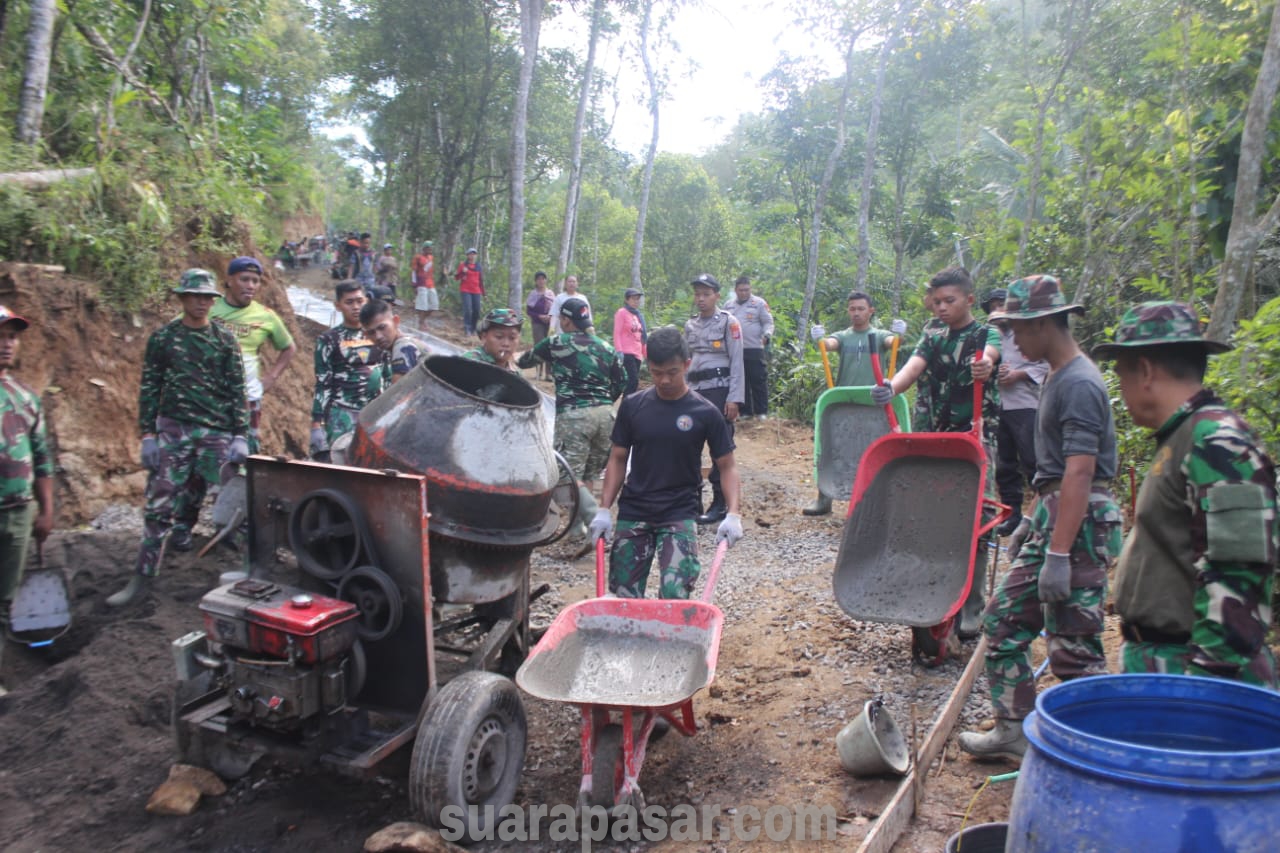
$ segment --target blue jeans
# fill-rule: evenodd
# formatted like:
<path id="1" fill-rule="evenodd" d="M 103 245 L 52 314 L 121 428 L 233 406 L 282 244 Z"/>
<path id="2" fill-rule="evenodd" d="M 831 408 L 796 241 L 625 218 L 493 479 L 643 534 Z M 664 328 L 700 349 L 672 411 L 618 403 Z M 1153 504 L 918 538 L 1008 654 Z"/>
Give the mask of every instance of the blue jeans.
<path id="1" fill-rule="evenodd" d="M 463 309 L 463 319 L 465 332 L 469 335 L 476 335 L 476 326 L 482 314 L 482 295 L 477 293 L 461 293 Z"/>

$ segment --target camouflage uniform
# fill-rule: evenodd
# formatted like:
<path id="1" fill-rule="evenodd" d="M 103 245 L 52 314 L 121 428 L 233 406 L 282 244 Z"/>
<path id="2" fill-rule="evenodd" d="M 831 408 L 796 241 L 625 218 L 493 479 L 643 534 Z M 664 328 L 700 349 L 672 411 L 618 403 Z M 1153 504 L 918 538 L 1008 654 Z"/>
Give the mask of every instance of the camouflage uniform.
<path id="1" fill-rule="evenodd" d="M 1036 482 L 1040 496 L 1026 521 L 1030 526 L 1022 548 L 986 609 L 984 628 L 988 643 L 985 667 L 995 717 L 1005 720 L 1022 720 L 1034 709 L 1036 691 L 1028 650 L 1043 627 L 1052 671 L 1062 680 L 1107 672 L 1101 639 L 1108 567 L 1114 561 L 1122 544 L 1120 512 L 1108 483 L 1116 467 L 1114 425 L 1104 383 L 1093 364 L 1081 354 L 1056 369 L 1045 388 L 1038 432 Z M 1096 448 L 1095 480 L 1089 491 L 1087 507 L 1069 551 L 1070 591 L 1066 601 L 1043 603 L 1038 588 L 1041 571 L 1046 562 L 1061 500 L 1061 478 L 1069 456 L 1078 454 L 1077 442 Z M 1010 283 L 1004 312 L 992 313 L 992 318 L 1031 319 L 1082 309 L 1065 301 L 1058 281 L 1050 276 L 1033 276 Z M 1095 424 L 1086 418 L 1094 412 L 1100 413 Z"/>
<path id="2" fill-rule="evenodd" d="M 1277 541 L 1275 468 L 1251 427 L 1210 391 L 1202 388 L 1153 433 L 1158 449 L 1138 493 L 1134 523 L 1117 566 L 1115 608 L 1124 621 L 1121 663 L 1125 672 L 1160 672 L 1222 677 L 1276 689 L 1277 665 L 1266 640 L 1272 617 L 1270 605 Z M 1116 343 L 1095 347 L 1094 354 L 1109 358 L 1128 348 L 1191 341 L 1200 343 L 1210 352 L 1223 352 L 1228 346 L 1200 338 L 1198 321 L 1189 307 L 1167 302 L 1143 304 L 1127 312 L 1116 332 Z"/>
<path id="3" fill-rule="evenodd" d="M 0 375 L 0 500 L 0 618 L 7 618 L 7 605 L 20 584 L 28 550 L 36 507 L 33 483 L 38 478 L 53 477 L 53 459 L 46 435 L 46 424 L 39 395 L 19 380 L 5 373 Z"/>
<path id="4" fill-rule="evenodd" d="M 372 399 L 369 386 L 370 375 L 377 369 L 380 362 L 379 350 L 360 328 L 342 325 L 329 330 L 316 339 L 314 363 L 316 377 L 311 415 L 312 421 L 322 423 L 329 443 L 333 443 L 338 437 L 354 430 L 358 413 Z"/>
<path id="5" fill-rule="evenodd" d="M 627 380 L 622 358 L 606 343 L 594 335 L 580 331 L 547 336 L 519 358 L 516 363 L 519 368 L 530 368 L 541 362 L 549 363 L 556 390 L 555 442 L 557 451 L 564 457 L 575 477 L 588 484 L 594 481 L 608 460 L 613 419 L 612 404 L 621 394 Z M 585 524 L 595 515 L 597 505 L 589 489 L 583 488 L 578 518 Z"/>
<path id="6" fill-rule="evenodd" d="M 216 322 L 195 330 L 177 318 L 151 335 L 146 346 L 139 402 L 139 426 L 142 434 L 156 433 L 160 454 L 159 467 L 150 475 L 146 490 L 143 539 L 136 565 L 137 573 L 152 578 L 157 572 L 162 543 L 175 521 L 194 517 L 206 484 L 218 484 L 220 468 L 235 436 L 247 436 L 249 423 L 246 405 L 244 364 L 236 337 Z"/>
<path id="7" fill-rule="evenodd" d="M 609 590 L 620 597 L 643 598 L 654 557 L 658 557 L 662 569 L 659 597 L 665 599 L 689 599 L 700 573 L 696 525 L 692 519 L 657 524 L 619 519 L 616 524 L 610 560 Z"/>

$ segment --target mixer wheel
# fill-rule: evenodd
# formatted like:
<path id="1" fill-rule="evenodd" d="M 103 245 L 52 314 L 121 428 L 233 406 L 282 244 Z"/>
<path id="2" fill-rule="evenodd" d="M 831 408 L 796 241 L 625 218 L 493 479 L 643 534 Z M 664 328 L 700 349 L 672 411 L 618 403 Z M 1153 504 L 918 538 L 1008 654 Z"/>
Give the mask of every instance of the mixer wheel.
<path id="1" fill-rule="evenodd" d="M 403 615 L 403 598 L 396 584 L 383 571 L 371 566 L 361 566 L 344 575 L 337 589 L 338 598 L 356 604 L 359 611 L 356 627 L 357 636 L 368 642 L 375 642 L 386 638 L 400 626 Z"/>
<path id="2" fill-rule="evenodd" d="M 410 803 L 427 823 L 439 827 L 441 810 L 450 805 L 461 807 L 466 824 L 465 837 L 476 840 L 493 831 L 500 809 L 513 801 L 523 766 L 527 739 L 527 720 L 517 687 L 510 680 L 489 672 L 471 671 L 458 675 L 442 687 L 423 715 L 413 750 L 410 769 Z"/>
<path id="3" fill-rule="evenodd" d="M 288 525 L 289 542 L 301 568 L 312 576 L 325 581 L 336 581 L 356 566 L 364 550 L 366 537 L 364 521 L 359 509 L 347 495 L 334 489 L 316 489 L 304 495 L 291 512 Z"/>

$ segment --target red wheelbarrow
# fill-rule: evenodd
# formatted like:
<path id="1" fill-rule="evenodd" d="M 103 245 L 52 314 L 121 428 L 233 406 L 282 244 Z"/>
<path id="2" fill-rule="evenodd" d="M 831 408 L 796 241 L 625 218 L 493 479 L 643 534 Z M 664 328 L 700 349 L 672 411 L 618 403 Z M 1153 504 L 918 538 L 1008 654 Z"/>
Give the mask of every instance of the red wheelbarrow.
<path id="1" fill-rule="evenodd" d="M 887 410 L 892 432 L 877 439 L 866 450 L 857 469 L 849 511 L 836 562 L 833 583 L 837 603 L 852 619 L 906 625 L 913 627 L 913 651 L 927 663 L 938 664 L 945 658 L 946 640 L 957 613 L 970 593 L 977 541 L 1009 515 L 1009 508 L 983 496 L 989 463 L 982 441 L 982 383 L 974 382 L 974 430 L 964 433 L 900 433 L 892 410 Z M 878 383 L 882 376 L 878 355 L 872 354 L 873 367 Z M 995 510 L 987 521 L 983 519 L 984 507 Z"/>
<path id="2" fill-rule="evenodd" d="M 645 804 L 638 780 L 647 746 L 659 717 L 688 737 L 696 733 L 691 697 L 713 681 L 723 620 L 722 610 L 710 603 L 728 544 L 723 541 L 718 547 L 700 600 L 605 598 L 604 541 L 597 542 L 596 597 L 571 605 L 559 613 L 516 674 L 516 684 L 530 695 L 551 701 L 576 704 L 581 708 L 582 777 L 578 800 L 579 807 L 632 805 L 640 812 Z"/>

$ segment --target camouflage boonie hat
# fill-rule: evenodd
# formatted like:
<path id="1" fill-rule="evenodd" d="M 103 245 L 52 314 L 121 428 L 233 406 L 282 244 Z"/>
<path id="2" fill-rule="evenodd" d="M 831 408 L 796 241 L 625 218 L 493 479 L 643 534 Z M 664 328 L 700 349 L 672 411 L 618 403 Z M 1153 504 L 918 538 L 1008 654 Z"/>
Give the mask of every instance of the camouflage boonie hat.
<path id="1" fill-rule="evenodd" d="M 510 308 L 498 308 L 488 311 L 477 325 L 477 334 L 483 333 L 493 326 L 499 326 L 521 328 L 523 321 L 522 316 Z"/>
<path id="2" fill-rule="evenodd" d="M 1093 358 L 1114 358 L 1123 351 L 1139 347 L 1172 344 L 1200 344 L 1208 353 L 1215 354 L 1232 350 L 1231 345 L 1209 339 L 1203 337 L 1199 320 L 1189 304 L 1171 301 L 1152 301 L 1139 304 L 1126 312 L 1116 329 L 1114 342 L 1096 345 L 1092 350 Z"/>
<path id="3" fill-rule="evenodd" d="M 172 292 L 179 295 L 187 294 L 219 296 L 220 292 L 217 287 L 215 275 L 207 270 L 196 268 L 192 268 L 184 272 L 181 277 L 178 286 L 172 288 Z"/>
<path id="4" fill-rule="evenodd" d="M 1034 275 L 1011 282 L 1007 288 L 1007 294 L 1003 310 L 991 313 L 988 320 L 1029 320 L 1064 312 L 1084 313 L 1084 307 L 1078 304 L 1066 303 L 1059 280 L 1049 275 Z"/>

